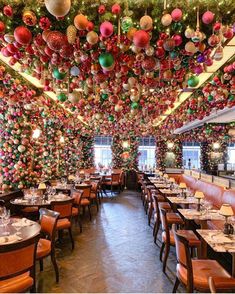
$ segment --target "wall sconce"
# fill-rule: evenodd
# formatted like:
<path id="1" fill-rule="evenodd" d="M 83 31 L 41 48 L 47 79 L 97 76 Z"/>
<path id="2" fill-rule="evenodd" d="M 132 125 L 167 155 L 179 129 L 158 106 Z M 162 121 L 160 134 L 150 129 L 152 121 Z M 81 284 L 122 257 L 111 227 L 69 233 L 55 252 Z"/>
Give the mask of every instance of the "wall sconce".
<path id="1" fill-rule="evenodd" d="M 60 137 L 60 142 L 61 144 L 65 143 L 65 140 L 63 136 Z"/>
<path id="2" fill-rule="evenodd" d="M 129 142 L 127 141 L 123 141 L 122 143 L 122 147 L 125 148 L 129 148 Z"/>
<path id="3" fill-rule="evenodd" d="M 38 139 L 40 137 L 41 131 L 40 129 L 37 129 L 33 130 L 32 138 L 34 139 Z"/>
<path id="4" fill-rule="evenodd" d="M 214 143 L 213 144 L 213 149 L 219 149 L 220 147 L 220 143 L 216 142 Z"/>
<path id="5" fill-rule="evenodd" d="M 171 149 L 174 147 L 174 143 L 172 142 L 168 142 L 167 145 L 168 148 Z"/>

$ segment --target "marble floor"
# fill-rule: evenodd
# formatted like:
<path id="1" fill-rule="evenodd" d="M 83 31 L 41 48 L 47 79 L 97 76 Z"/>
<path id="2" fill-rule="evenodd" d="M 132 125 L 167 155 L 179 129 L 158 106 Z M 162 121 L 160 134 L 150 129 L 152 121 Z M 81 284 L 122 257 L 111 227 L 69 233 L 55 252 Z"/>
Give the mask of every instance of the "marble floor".
<path id="1" fill-rule="evenodd" d="M 80 235 L 78 227 L 74 224 L 73 231 L 75 242 L 75 248 L 72 252 L 67 234 L 64 237 L 63 243 L 57 250 L 56 254 L 60 272 L 60 282 L 56 285 L 54 273 L 49 257 L 44 263 L 44 272 L 37 271 L 37 292 L 91 292 L 125 292 L 129 293 L 138 292 L 164 293 L 172 291 L 175 278 L 175 269 L 176 259 L 174 251 L 170 254 L 167 271 L 167 275 L 162 273 L 162 264 L 159 260 L 160 242 L 156 246 L 153 241 L 152 230 L 147 223 L 147 219 L 142 204 L 139 193 L 134 191 L 125 191 L 113 199 L 107 198 L 103 199 L 99 213 L 93 206 L 93 220 L 90 222 L 87 216 L 83 220 L 83 231 Z"/>

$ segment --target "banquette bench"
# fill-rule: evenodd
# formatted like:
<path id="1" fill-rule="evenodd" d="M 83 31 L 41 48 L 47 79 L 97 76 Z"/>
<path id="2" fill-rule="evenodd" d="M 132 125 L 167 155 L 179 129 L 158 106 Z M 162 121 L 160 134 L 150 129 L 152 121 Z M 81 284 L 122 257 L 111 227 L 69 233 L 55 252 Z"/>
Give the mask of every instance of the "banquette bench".
<path id="1" fill-rule="evenodd" d="M 227 203 L 231 205 L 235 215 L 235 189 L 229 189 L 227 190 L 220 186 L 213 183 L 206 182 L 202 180 L 198 180 L 194 178 L 191 176 L 183 174 L 171 174 L 170 177 L 174 177 L 177 183 L 182 182 L 186 183 L 187 186 L 192 192 L 199 191 L 203 192 L 205 196 L 205 199 L 209 201 L 213 204 L 213 208 L 218 209 L 220 209 L 221 205 L 225 203 Z M 222 229 L 225 222 L 221 221 L 208 221 L 208 228 L 211 229 Z"/>

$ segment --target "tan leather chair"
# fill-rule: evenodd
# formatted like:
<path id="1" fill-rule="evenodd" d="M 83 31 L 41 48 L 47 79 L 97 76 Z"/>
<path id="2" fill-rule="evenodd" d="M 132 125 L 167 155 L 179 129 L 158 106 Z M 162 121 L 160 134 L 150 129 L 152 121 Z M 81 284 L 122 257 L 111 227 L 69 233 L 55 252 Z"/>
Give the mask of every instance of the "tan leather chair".
<path id="1" fill-rule="evenodd" d="M 160 214 L 162 226 L 162 245 L 160 253 L 160 260 L 162 261 L 163 252 L 164 252 L 163 267 L 163 272 L 165 273 L 168 256 L 169 256 L 170 246 L 175 246 L 175 240 L 173 230 L 169 228 L 169 223 L 167 219 L 167 214 L 168 214 L 166 210 L 161 208 L 160 210 Z M 194 233 L 193 231 L 189 230 L 178 230 L 177 232 L 184 236 L 188 241 L 191 249 L 195 248 L 199 249 L 201 243 L 200 241 Z"/>
<path id="2" fill-rule="evenodd" d="M 72 208 L 74 200 L 74 199 L 71 198 L 71 199 L 63 201 L 59 201 L 51 202 L 51 207 L 53 211 L 59 212 L 60 215 L 56 225 L 56 229 L 59 233 L 64 230 L 68 230 L 72 246 L 72 251 L 74 248 L 74 242 L 72 234 L 72 220 L 71 222 L 72 214 Z"/>
<path id="3" fill-rule="evenodd" d="M 213 293 L 221 293 L 229 291 L 234 293 L 235 287 L 235 279 L 233 278 L 228 278 L 214 277 L 209 277 L 208 283 L 209 283 L 210 292 Z"/>
<path id="4" fill-rule="evenodd" d="M 99 181 L 95 181 L 91 182 L 92 187 L 91 188 L 90 198 L 93 204 L 94 203 L 96 204 L 97 212 L 99 211 L 99 200 L 98 195 Z"/>
<path id="5" fill-rule="evenodd" d="M 231 278 L 230 274 L 220 265 L 217 261 L 208 259 L 191 259 L 189 248 L 189 240 L 188 240 L 178 232 L 174 232 L 175 243 L 176 249 L 177 260 L 176 273 L 176 279 L 175 284 L 173 289 L 173 293 L 175 293 L 180 283 L 182 283 L 186 288 L 188 293 L 192 293 L 195 290 L 202 292 L 209 292 L 209 277 L 216 278 Z"/>
<path id="6" fill-rule="evenodd" d="M 80 216 L 80 211 L 81 203 L 83 192 L 82 190 L 73 190 L 72 193 L 72 197 L 74 200 L 73 206 L 72 209 L 72 217 L 76 219 L 79 224 L 80 230 L 80 234 L 82 231 L 82 224 Z"/>
<path id="7" fill-rule="evenodd" d="M 110 186 L 111 188 L 111 194 L 113 193 L 113 189 L 114 187 L 118 187 L 119 194 L 120 192 L 120 188 L 121 190 L 120 183 L 120 173 L 112 173 L 111 176 L 111 180 L 106 182 L 105 181 L 105 185 Z"/>
<path id="8" fill-rule="evenodd" d="M 88 209 L 90 220 L 92 219 L 91 208 L 91 200 L 90 198 L 92 185 L 84 185 L 86 186 L 80 185 L 76 185 L 76 189 L 84 191 L 83 192 L 80 204 L 80 206 L 83 210 L 83 215 L 85 212 L 86 206 Z"/>
<path id="9" fill-rule="evenodd" d="M 39 235 L 38 235 L 24 241 L 0 246 L 0 293 L 14 293 L 25 292 L 29 290 L 36 292 L 35 273 L 36 252 L 37 244 L 39 239 Z"/>
<path id="10" fill-rule="evenodd" d="M 49 256 L 51 256 L 51 261 L 54 267 L 55 272 L 56 276 L 56 280 L 57 284 L 59 281 L 59 272 L 55 256 L 55 239 L 57 222 L 60 214 L 58 212 L 46 209 L 47 208 L 41 208 L 39 211 L 40 215 L 40 219 L 41 231 L 42 238 L 40 238 L 37 246 L 37 250 L 36 259 L 39 260 L 40 264 L 40 271 L 44 270 L 43 269 L 43 259 Z"/>

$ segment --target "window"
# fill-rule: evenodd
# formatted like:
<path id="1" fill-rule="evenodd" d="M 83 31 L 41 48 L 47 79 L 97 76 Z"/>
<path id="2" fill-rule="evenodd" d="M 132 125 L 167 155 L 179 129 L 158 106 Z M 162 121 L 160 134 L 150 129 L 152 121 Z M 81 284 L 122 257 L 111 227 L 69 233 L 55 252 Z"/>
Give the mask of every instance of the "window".
<path id="1" fill-rule="evenodd" d="M 98 167 L 99 164 L 101 164 L 105 167 L 107 167 L 111 164 L 112 160 L 112 150 L 111 152 L 112 137 L 106 137 L 98 136 L 96 137 L 95 138 L 94 151 L 95 165 Z"/>
<path id="2" fill-rule="evenodd" d="M 156 151 L 156 145 L 155 138 L 153 137 L 143 137 L 139 139 L 139 153 L 140 153 L 138 166 L 140 170 L 145 170 L 154 169 L 156 165 L 156 159 L 155 155 Z"/>
<path id="3" fill-rule="evenodd" d="M 183 164 L 184 168 L 189 168 L 189 167 L 189 158 L 191 162 L 191 166 L 190 168 L 199 169 L 200 169 L 200 154 L 201 152 L 199 143 L 184 143 L 183 146 Z"/>
<path id="4" fill-rule="evenodd" d="M 235 165 L 235 144 L 230 143 L 228 146 L 228 150 L 227 148 L 228 154 L 228 164 L 230 164 L 233 166 L 230 166 L 232 170 L 233 169 L 234 171 Z M 228 165 L 227 168 L 228 170 Z"/>

